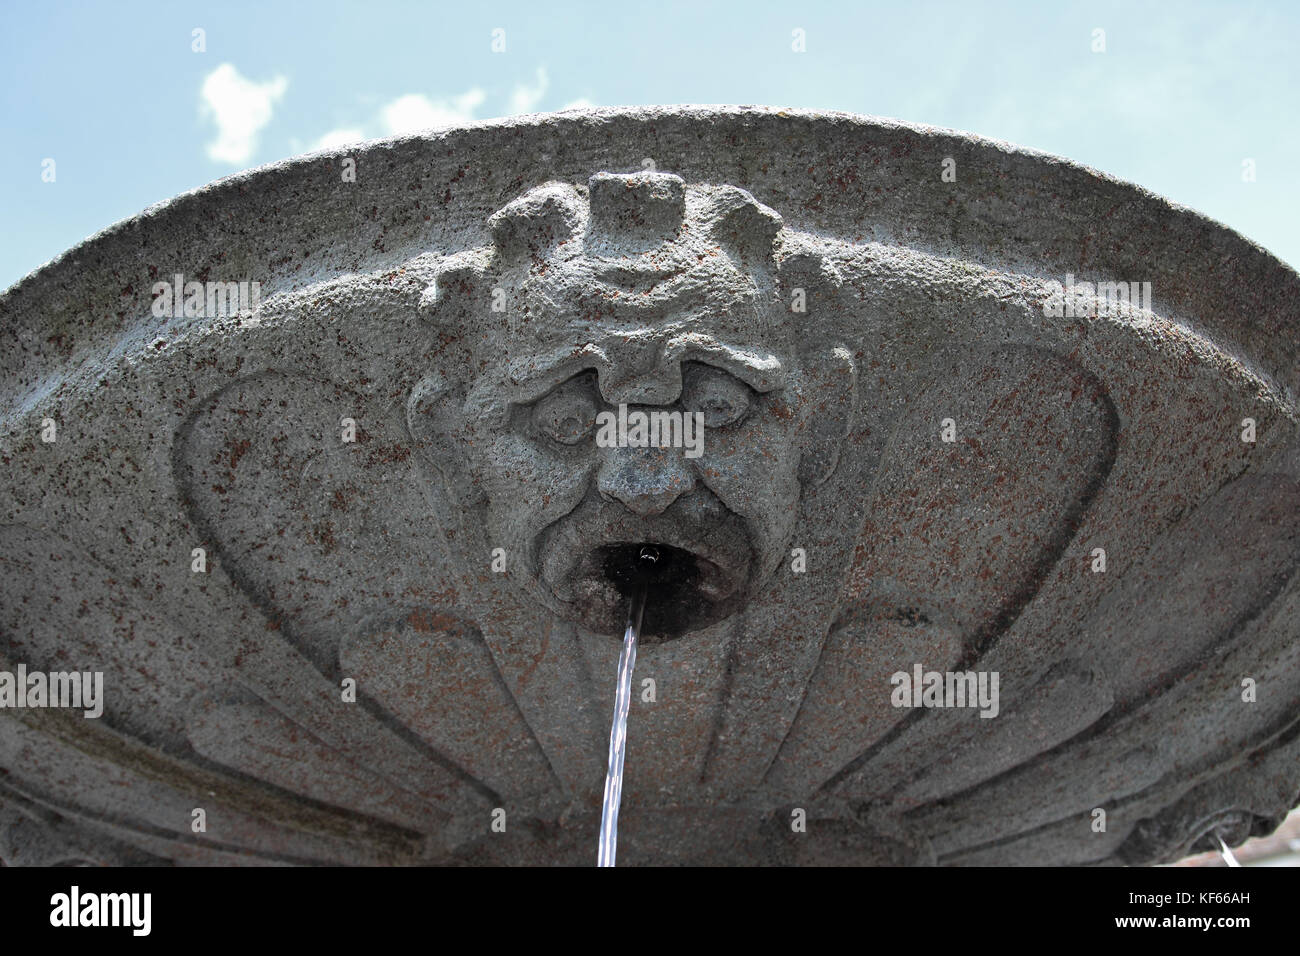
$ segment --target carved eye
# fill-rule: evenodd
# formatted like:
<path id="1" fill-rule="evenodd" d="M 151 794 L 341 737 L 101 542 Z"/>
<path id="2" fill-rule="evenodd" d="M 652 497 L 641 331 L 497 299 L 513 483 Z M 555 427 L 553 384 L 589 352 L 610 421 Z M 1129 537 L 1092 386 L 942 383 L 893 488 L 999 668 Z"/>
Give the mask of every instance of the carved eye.
<path id="1" fill-rule="evenodd" d="M 744 418 L 750 408 L 752 391 L 748 386 L 734 377 L 718 369 L 705 366 L 696 366 L 688 370 L 683 384 L 682 405 L 689 412 L 703 412 L 705 427 L 721 427 L 735 423 Z"/>
<path id="2" fill-rule="evenodd" d="M 533 406 L 532 421 L 535 428 L 545 436 L 560 444 L 573 445 L 585 438 L 593 429 L 597 408 L 585 381 L 571 380 L 545 396 Z"/>

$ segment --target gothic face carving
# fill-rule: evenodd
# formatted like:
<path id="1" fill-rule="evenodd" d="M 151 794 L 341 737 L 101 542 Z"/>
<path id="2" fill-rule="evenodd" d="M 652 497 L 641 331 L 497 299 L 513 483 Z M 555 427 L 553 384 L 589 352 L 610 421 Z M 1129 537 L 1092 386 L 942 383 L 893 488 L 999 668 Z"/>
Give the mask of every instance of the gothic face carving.
<path id="1" fill-rule="evenodd" d="M 735 188 L 687 190 L 679 177 L 654 173 L 593 177 L 586 191 L 549 184 L 525 194 L 493 217 L 494 248 L 471 254 L 439 275 L 431 300 L 440 322 L 454 309 L 476 323 L 495 322 L 509 331 L 507 355 L 477 352 L 484 373 L 465 385 L 465 399 L 435 402 L 423 392 L 412 405 L 412 429 L 422 434 L 442 433 L 464 463 L 467 486 L 476 492 L 489 545 L 503 554 L 511 580 L 560 616 L 599 632 L 619 632 L 626 607 L 627 570 L 641 545 L 654 545 L 663 556 L 649 632 L 674 636 L 715 623 L 739 609 L 776 567 L 787 545 L 800 494 L 800 468 L 819 418 L 847 415 L 852 379 L 837 382 L 841 395 L 807 400 L 813 378 L 795 341 L 797 321 L 808 316 L 781 301 L 774 245 L 780 218 Z M 845 355 L 822 359 L 843 367 Z"/>
<path id="2" fill-rule="evenodd" d="M 617 630 L 627 600 L 619 591 L 620 575 L 632 564 L 636 544 L 657 545 L 671 568 L 672 624 L 696 627 L 713 622 L 733 609 L 778 556 L 788 534 L 792 509 L 777 506 L 797 496 L 797 456 L 788 424 L 779 417 L 785 407 L 779 392 L 765 394 L 720 367 L 691 361 L 683 367 L 655 366 L 650 373 L 663 379 L 662 402 L 629 405 L 603 395 L 596 372 L 580 372 L 513 416 L 518 456 L 554 461 L 556 508 L 537 503 L 522 489 L 489 500 L 489 527 L 499 535 L 519 527 L 527 537 L 517 545 L 528 562 L 528 572 L 566 614 L 599 631 Z M 689 457 L 686 447 L 636 447 L 598 442 L 597 415 L 617 426 L 620 407 L 624 415 L 662 411 L 681 413 L 684 421 L 703 421 L 699 457 Z M 738 467 L 741 450 L 767 449 L 774 466 L 765 472 Z M 484 462 L 508 488 L 519 471 L 516 461 Z M 580 436 L 556 435 L 556 418 L 566 430 L 581 429 Z"/>

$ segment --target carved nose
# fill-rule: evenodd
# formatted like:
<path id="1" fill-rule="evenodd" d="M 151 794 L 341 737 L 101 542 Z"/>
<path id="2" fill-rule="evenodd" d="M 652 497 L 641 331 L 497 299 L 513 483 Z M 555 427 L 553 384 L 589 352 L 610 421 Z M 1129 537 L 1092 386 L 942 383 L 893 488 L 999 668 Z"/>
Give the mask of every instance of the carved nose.
<path id="1" fill-rule="evenodd" d="M 599 471 L 597 489 L 602 498 L 608 501 L 619 501 L 636 514 L 647 517 L 662 513 L 679 497 L 694 488 L 695 478 L 686 465 L 679 449 L 631 449 L 613 449 Z"/>

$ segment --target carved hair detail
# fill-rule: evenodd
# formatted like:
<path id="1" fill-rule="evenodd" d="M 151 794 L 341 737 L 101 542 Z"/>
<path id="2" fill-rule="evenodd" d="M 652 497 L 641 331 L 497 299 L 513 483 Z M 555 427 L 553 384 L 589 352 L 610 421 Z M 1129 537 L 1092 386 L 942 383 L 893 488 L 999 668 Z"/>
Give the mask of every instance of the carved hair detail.
<path id="1" fill-rule="evenodd" d="M 528 190 L 492 214 L 487 221 L 490 243 L 446 258 L 421 298 L 421 309 L 438 328 L 454 328 L 510 311 L 503 323 L 539 324 L 536 303 L 599 320 L 635 310 L 647 317 L 670 313 L 674 294 L 690 292 L 716 306 L 724 291 L 749 286 L 758 301 L 774 302 L 800 287 L 812 301 L 842 285 L 839 274 L 814 237 L 786 229 L 782 217 L 747 191 L 731 185 L 689 185 L 675 174 L 648 171 L 629 174 L 597 173 L 584 186 L 552 181 Z M 528 284 L 533 299 L 507 306 L 503 299 Z M 788 315 L 777 322 L 778 327 L 788 325 Z"/>

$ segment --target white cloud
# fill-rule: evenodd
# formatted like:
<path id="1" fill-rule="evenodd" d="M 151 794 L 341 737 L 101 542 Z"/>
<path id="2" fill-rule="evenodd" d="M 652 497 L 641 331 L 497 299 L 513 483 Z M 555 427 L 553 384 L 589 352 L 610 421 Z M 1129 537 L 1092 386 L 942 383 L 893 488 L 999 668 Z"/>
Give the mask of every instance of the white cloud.
<path id="1" fill-rule="evenodd" d="M 374 120 L 355 127 L 337 128 L 326 133 L 316 141 L 312 149 L 328 149 L 350 144 L 371 136 L 398 136 L 416 133 L 434 128 L 460 125 L 475 120 L 479 109 L 487 99 L 486 90 L 474 87 L 459 95 L 436 99 L 417 93 L 407 94 L 389 102 L 381 108 Z M 497 115 L 513 115 L 535 111 L 549 90 L 549 77 L 544 66 L 536 70 L 535 83 L 518 83 L 509 94 L 508 109 Z M 596 104 L 585 98 L 581 98 L 565 104 L 564 109 L 590 108 Z"/>
<path id="2" fill-rule="evenodd" d="M 531 87 L 525 84 L 520 84 L 515 87 L 510 97 L 510 107 L 507 115 L 513 115 L 532 112 L 536 106 L 542 99 L 549 87 L 549 79 L 544 67 L 539 67 L 536 72 L 537 84 Z"/>
<path id="3" fill-rule="evenodd" d="M 253 155 L 259 131 L 271 121 L 274 105 L 284 94 L 289 81 L 280 76 L 262 84 L 246 79 L 230 63 L 224 63 L 205 77 L 201 89 L 200 115 L 212 117 L 217 125 L 217 139 L 207 146 L 207 154 L 214 160 L 235 164 L 246 163 Z"/>
<path id="4" fill-rule="evenodd" d="M 421 94 L 409 94 L 396 99 L 382 108 L 380 118 L 388 135 L 401 135 L 418 132 L 434 127 L 457 125 L 472 120 L 476 109 L 486 99 L 486 93 L 480 88 L 473 88 L 468 91 L 449 100 L 432 100 Z"/>
<path id="5" fill-rule="evenodd" d="M 318 139 L 312 146 L 311 150 L 322 150 L 335 148 L 361 141 L 366 138 L 364 131 L 358 128 L 341 128 L 330 131 Z"/>
<path id="6" fill-rule="evenodd" d="M 584 97 L 573 100 L 559 108 L 560 111 L 574 109 L 586 109 L 595 107 L 597 105 L 592 101 Z"/>

